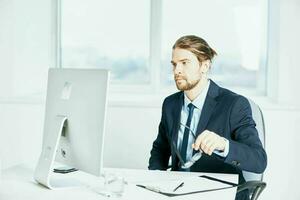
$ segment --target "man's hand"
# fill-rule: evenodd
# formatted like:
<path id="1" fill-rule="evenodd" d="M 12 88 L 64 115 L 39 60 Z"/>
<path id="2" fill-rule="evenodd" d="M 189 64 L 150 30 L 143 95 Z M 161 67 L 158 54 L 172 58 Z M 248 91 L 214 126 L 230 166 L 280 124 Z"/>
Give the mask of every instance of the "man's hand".
<path id="1" fill-rule="evenodd" d="M 197 150 L 201 150 L 207 154 L 210 155 L 212 154 L 214 150 L 224 151 L 225 149 L 226 144 L 226 140 L 222 137 L 215 133 L 207 130 L 205 130 L 199 135 L 192 146 L 193 149 Z"/>

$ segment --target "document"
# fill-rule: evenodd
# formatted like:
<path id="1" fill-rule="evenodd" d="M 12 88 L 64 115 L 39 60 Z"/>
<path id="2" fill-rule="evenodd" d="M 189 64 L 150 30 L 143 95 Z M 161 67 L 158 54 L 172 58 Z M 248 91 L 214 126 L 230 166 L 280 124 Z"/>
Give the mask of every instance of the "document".
<path id="1" fill-rule="evenodd" d="M 194 177 L 188 177 L 176 180 L 165 180 L 153 182 L 141 182 L 136 185 L 136 186 L 155 192 L 168 196 L 175 196 L 192 194 L 196 193 L 213 191 L 218 190 L 231 188 L 237 186 L 237 184 L 218 179 L 218 178 L 207 176 L 196 176 Z"/>

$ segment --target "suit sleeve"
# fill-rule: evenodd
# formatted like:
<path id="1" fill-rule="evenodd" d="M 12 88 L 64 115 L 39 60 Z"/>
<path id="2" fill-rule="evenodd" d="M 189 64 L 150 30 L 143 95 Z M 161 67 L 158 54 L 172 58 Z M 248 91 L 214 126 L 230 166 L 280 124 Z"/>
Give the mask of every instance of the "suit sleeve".
<path id="1" fill-rule="evenodd" d="M 252 117 L 252 113 L 250 105 L 248 101 L 245 97 L 239 96 L 234 103 L 231 111 L 230 118 L 231 139 L 229 139 L 229 152 L 224 162 L 234 165 L 242 170 L 257 173 L 263 173 L 266 167 L 267 163 L 267 156 L 265 151 L 263 148 L 257 132 L 256 125 Z"/>
<path id="2" fill-rule="evenodd" d="M 153 144 L 149 161 L 149 166 L 147 167 L 151 170 L 166 170 L 168 167 L 168 163 L 171 152 L 170 146 L 167 137 L 167 126 L 165 118 L 165 101 L 164 101 L 162 109 L 162 115 L 158 131 L 158 135 Z"/>

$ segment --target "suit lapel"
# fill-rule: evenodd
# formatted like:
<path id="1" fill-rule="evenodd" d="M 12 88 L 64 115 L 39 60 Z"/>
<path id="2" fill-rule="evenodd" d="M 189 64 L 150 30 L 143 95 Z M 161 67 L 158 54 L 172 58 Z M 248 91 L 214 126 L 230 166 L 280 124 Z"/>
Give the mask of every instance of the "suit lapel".
<path id="1" fill-rule="evenodd" d="M 170 152 L 172 152 L 172 170 L 178 170 L 178 162 L 179 162 L 176 155 L 174 147 L 175 148 L 177 148 L 177 143 L 179 127 L 179 124 L 181 116 L 181 111 L 183 103 L 184 98 L 183 97 L 183 92 L 181 92 L 180 94 L 179 92 L 178 99 L 174 102 L 173 107 L 172 116 L 174 120 L 171 134 L 171 142 L 174 144 L 171 144 L 171 148 L 174 149 Z"/>
<path id="2" fill-rule="evenodd" d="M 174 104 L 174 108 L 173 113 L 172 112 L 174 119 L 173 117 L 174 121 L 172 135 L 172 141 L 174 141 L 176 145 L 177 148 L 177 143 L 179 127 L 180 120 L 181 116 L 181 112 L 183 104 L 184 99 L 183 94 L 183 92 L 182 91 L 179 95 L 179 96 L 177 100 Z"/>
<path id="3" fill-rule="evenodd" d="M 214 109 L 217 104 L 216 97 L 218 96 L 219 92 L 219 86 L 218 86 L 211 80 L 210 79 L 210 84 L 208 92 L 206 97 L 205 102 L 202 109 L 200 119 L 197 127 L 197 131 L 196 132 L 197 136 L 204 131 L 207 125 L 212 113 L 213 113 Z"/>

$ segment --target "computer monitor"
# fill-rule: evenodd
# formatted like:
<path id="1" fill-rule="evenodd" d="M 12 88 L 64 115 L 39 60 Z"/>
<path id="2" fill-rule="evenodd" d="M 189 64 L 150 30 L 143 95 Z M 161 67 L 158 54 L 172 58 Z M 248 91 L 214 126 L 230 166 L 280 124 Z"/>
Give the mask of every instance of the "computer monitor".
<path id="1" fill-rule="evenodd" d="M 48 73 L 48 81 L 46 103 L 43 140 L 42 150 L 35 172 L 34 177 L 37 182 L 51 189 L 58 187 L 63 187 L 64 183 L 56 183 L 51 178 L 54 166 L 54 161 L 65 164 L 94 175 L 100 176 L 102 166 L 103 150 L 105 127 L 105 121 L 107 102 L 107 95 L 109 76 L 109 71 L 102 69 L 65 69 L 51 68 Z"/>

